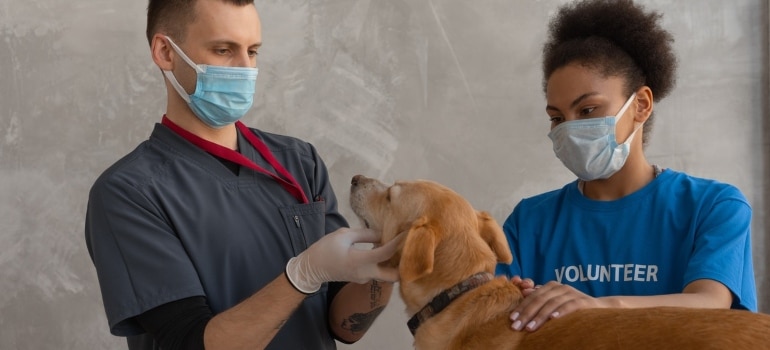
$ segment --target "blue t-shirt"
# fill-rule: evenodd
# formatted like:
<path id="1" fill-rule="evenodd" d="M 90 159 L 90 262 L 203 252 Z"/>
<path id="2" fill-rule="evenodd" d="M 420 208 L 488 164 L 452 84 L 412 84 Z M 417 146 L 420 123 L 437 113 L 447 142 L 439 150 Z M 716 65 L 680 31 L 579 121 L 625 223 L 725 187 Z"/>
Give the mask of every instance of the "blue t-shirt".
<path id="1" fill-rule="evenodd" d="M 86 241 L 97 272 L 111 333 L 128 337 L 132 349 L 157 349 L 133 317 L 163 304 L 193 296 L 205 296 L 212 311 L 217 314 L 243 301 L 282 274 L 287 261 L 330 232 L 348 224 L 337 210 L 337 202 L 324 164 L 312 145 L 294 138 L 252 130 L 268 147 L 280 163 L 293 175 L 311 201 L 308 205 L 300 203 L 276 181 L 266 175 L 243 166 L 237 175 L 215 157 L 187 141 L 163 125 L 157 124 L 150 138 L 103 173 L 91 188 L 85 225 Z M 327 290 L 325 285 L 320 291 L 306 298 L 284 325 L 267 348 L 272 349 L 336 349 L 328 327 Z M 272 168 L 239 133 L 238 142 L 241 154 L 267 169 Z"/>
<path id="2" fill-rule="evenodd" d="M 732 308 L 757 310 L 750 241 L 751 208 L 744 196 L 733 186 L 666 169 L 654 181 L 632 194 L 614 201 L 598 201 L 589 199 L 581 194 L 576 180 L 560 189 L 522 200 L 503 225 L 514 259 L 510 265 L 498 264 L 497 273 L 511 277 L 515 275 L 530 278 L 539 285 L 553 280 L 569 285 L 591 296 L 630 295 L 640 296 L 681 293 L 686 285 L 698 279 L 711 279 L 724 284 L 734 295 Z"/>

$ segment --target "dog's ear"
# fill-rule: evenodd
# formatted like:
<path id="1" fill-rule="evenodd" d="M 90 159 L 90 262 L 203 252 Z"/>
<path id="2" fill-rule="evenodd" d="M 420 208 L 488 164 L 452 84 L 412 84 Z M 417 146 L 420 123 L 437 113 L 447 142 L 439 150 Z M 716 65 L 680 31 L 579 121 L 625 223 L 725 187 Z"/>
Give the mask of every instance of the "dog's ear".
<path id="1" fill-rule="evenodd" d="M 491 248 L 497 257 L 499 262 L 508 264 L 512 262 L 512 255 L 506 238 L 501 228 L 494 218 L 487 212 L 481 211 L 477 211 L 479 226 L 479 231 L 481 236 Z"/>
<path id="2" fill-rule="evenodd" d="M 401 258 L 399 266 L 400 279 L 404 282 L 411 282 L 432 272 L 434 265 L 434 252 L 439 240 L 437 235 L 436 228 L 431 225 L 426 217 L 421 217 L 413 222 L 411 227 L 407 233 L 401 254 Z"/>

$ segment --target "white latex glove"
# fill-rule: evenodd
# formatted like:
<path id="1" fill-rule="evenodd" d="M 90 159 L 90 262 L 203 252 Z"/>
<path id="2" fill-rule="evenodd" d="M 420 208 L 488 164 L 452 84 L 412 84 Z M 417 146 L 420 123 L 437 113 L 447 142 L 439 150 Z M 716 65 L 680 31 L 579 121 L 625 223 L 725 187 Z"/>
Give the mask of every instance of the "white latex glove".
<path id="1" fill-rule="evenodd" d="M 287 277 L 294 287 L 303 293 L 310 294 L 318 291 L 324 282 L 337 281 L 346 281 L 358 283 L 365 283 L 371 280 L 394 282 L 398 281 L 399 277 L 397 268 L 379 267 L 378 263 L 386 260 L 394 255 L 401 237 L 396 238 L 381 246 L 366 250 L 354 247 L 355 243 L 379 243 L 380 235 L 369 229 L 358 229 L 340 228 L 334 232 L 326 235 L 297 256 L 289 260 L 286 266 L 286 273 Z"/>

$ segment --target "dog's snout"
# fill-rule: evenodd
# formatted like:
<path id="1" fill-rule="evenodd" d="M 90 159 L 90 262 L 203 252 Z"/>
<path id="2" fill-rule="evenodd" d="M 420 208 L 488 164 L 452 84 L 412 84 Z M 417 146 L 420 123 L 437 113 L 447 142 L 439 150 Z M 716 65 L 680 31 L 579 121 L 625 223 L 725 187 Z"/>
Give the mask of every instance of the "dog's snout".
<path id="1" fill-rule="evenodd" d="M 359 174 L 352 177 L 351 184 L 353 187 L 360 186 L 364 186 L 373 182 L 373 179 L 367 177 Z"/>
<path id="2" fill-rule="evenodd" d="M 363 178 L 363 176 L 361 175 L 356 175 L 352 178 L 351 183 L 351 185 L 354 186 L 360 185 L 359 184 Z"/>

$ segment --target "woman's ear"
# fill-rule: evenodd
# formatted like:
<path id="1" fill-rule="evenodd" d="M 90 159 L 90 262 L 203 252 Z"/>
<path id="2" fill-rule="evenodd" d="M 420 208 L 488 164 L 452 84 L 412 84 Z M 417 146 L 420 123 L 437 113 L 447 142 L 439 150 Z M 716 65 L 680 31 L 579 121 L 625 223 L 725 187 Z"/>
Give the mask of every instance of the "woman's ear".
<path id="1" fill-rule="evenodd" d="M 175 54 L 164 34 L 157 33 L 153 35 L 151 42 L 151 51 L 152 59 L 161 70 L 170 71 L 174 69 L 174 62 L 173 58 Z"/>
<path id="2" fill-rule="evenodd" d="M 635 122 L 645 122 L 653 112 L 654 104 L 654 100 L 652 90 L 647 86 L 642 86 L 636 93 L 636 101 L 635 105 L 636 109 L 635 118 Z"/>

